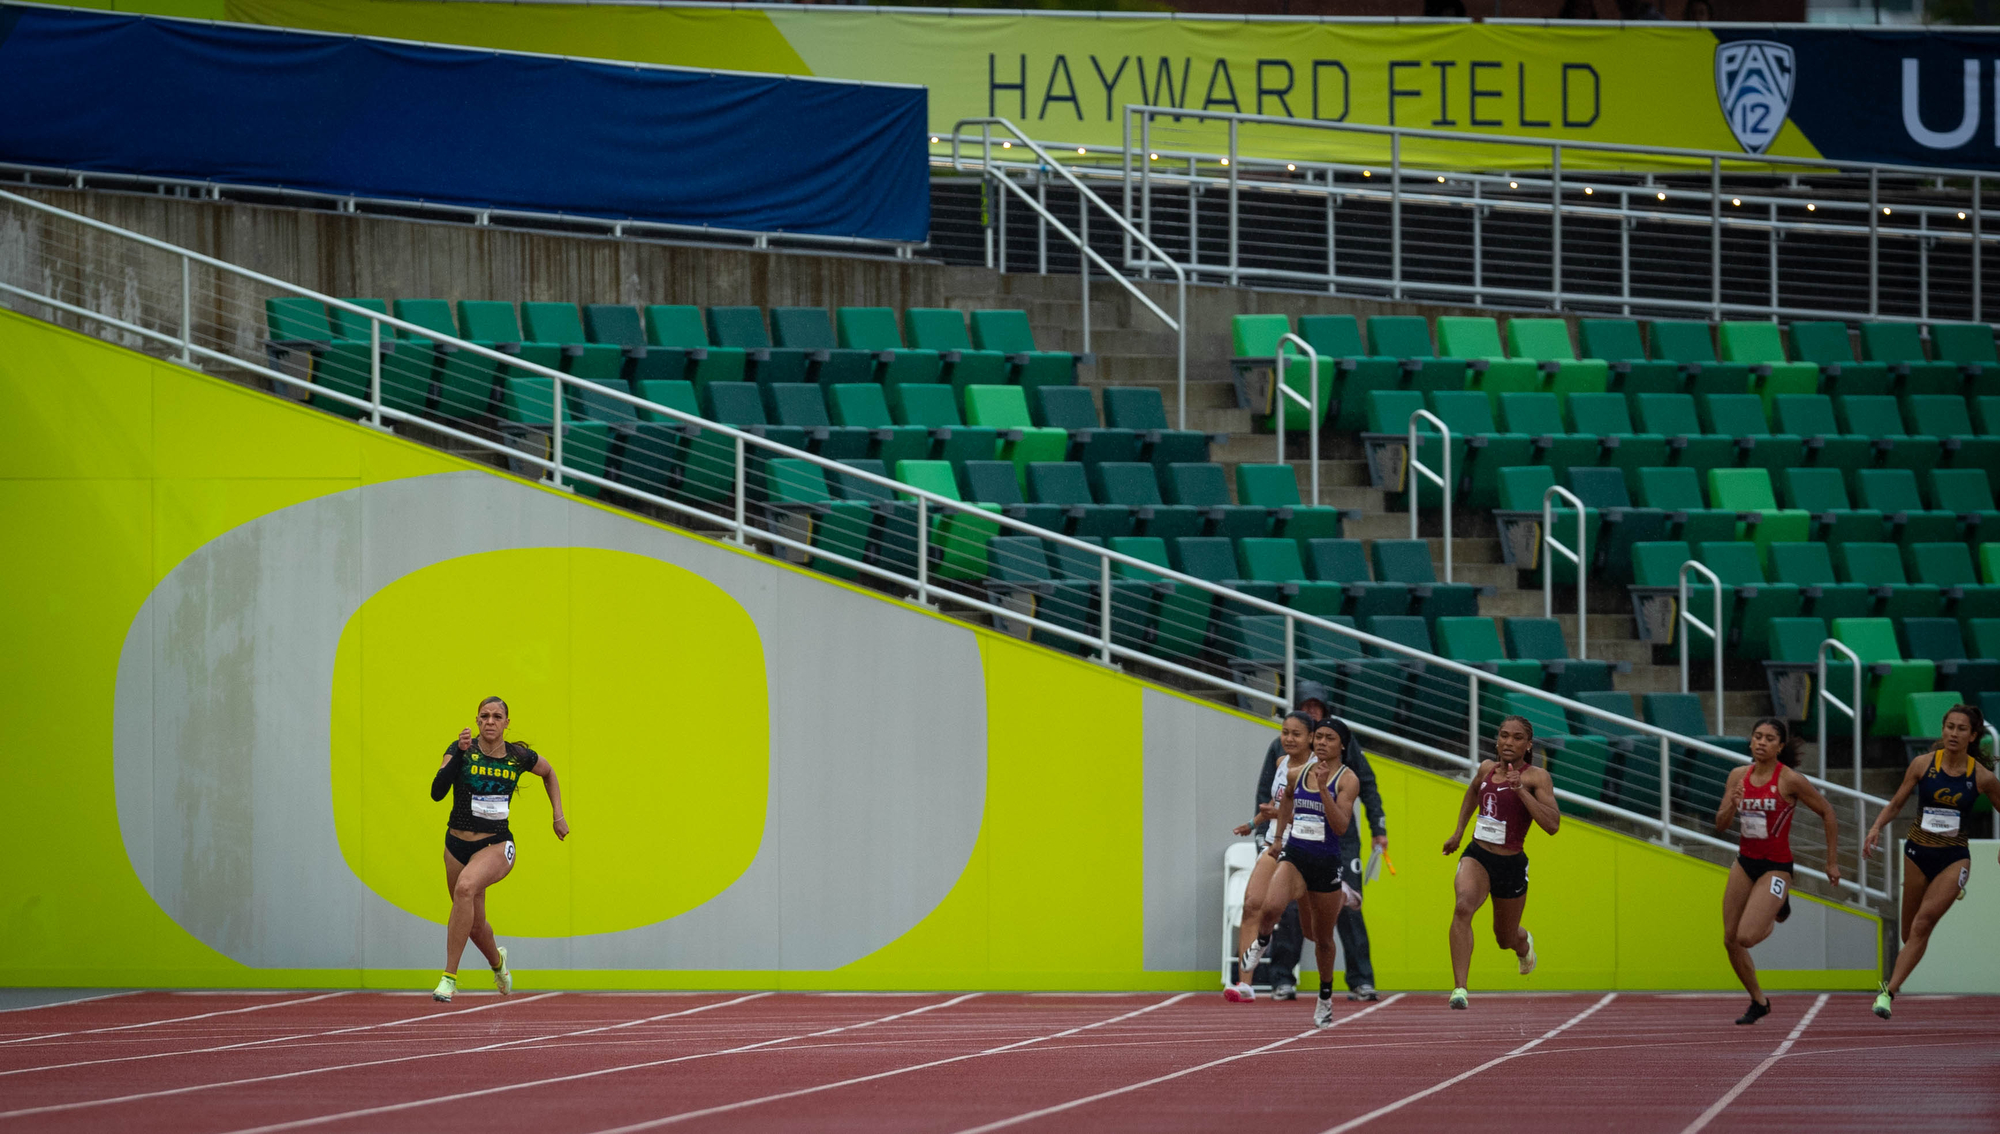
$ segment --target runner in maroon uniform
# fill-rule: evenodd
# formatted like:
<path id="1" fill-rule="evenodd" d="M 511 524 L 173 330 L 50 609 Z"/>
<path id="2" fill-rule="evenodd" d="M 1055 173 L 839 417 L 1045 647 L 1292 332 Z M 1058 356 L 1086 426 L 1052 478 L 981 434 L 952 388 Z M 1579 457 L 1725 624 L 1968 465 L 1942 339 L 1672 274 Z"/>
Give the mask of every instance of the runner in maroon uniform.
<path id="1" fill-rule="evenodd" d="M 1533 730 L 1526 718 L 1510 715 L 1502 720 L 1495 739 L 1496 759 L 1481 762 L 1462 802 L 1457 827 L 1443 847 L 1447 856 L 1457 851 L 1468 820 L 1478 811 L 1473 842 L 1466 847 L 1455 876 L 1456 903 L 1449 937 L 1455 981 L 1449 1007 L 1462 1010 L 1468 1006 L 1467 982 L 1473 943 L 1471 920 L 1490 895 L 1493 901 L 1493 930 L 1500 946 L 1517 952 L 1521 976 L 1532 972 L 1536 964 L 1533 936 L 1520 925 L 1528 882 L 1528 859 L 1521 849 L 1531 821 L 1553 836 L 1561 825 L 1550 775 L 1532 764 Z"/>
<path id="2" fill-rule="evenodd" d="M 1749 950 L 1768 937 L 1776 924 L 1790 916 L 1789 892 L 1793 871 L 1790 831 L 1795 806 L 1802 803 L 1820 816 L 1827 840 L 1827 876 L 1838 887 L 1838 821 L 1829 803 L 1797 768 L 1799 740 L 1782 720 L 1767 718 L 1758 721 L 1750 736 L 1753 764 L 1731 770 L 1714 823 L 1719 833 L 1726 833 L 1732 823 L 1739 825 L 1739 857 L 1729 870 L 1722 910 L 1725 946 L 1731 965 L 1752 998 L 1749 1007 L 1736 1024 L 1753 1024 L 1771 1011 L 1769 998 L 1762 993 Z"/>

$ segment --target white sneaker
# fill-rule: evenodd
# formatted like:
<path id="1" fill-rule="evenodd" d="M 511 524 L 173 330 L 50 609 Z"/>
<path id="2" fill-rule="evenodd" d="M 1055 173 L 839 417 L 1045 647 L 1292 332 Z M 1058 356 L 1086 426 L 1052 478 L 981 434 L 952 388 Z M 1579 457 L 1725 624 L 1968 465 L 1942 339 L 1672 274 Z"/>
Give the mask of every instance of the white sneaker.
<path id="1" fill-rule="evenodd" d="M 1533 933 L 1524 931 L 1527 937 L 1528 947 L 1527 953 L 1519 959 L 1519 973 L 1523 976 L 1531 974 L 1536 967 L 1538 958 L 1534 946 Z"/>
<path id="2" fill-rule="evenodd" d="M 513 989 L 511 973 L 507 965 L 508 951 L 505 946 L 499 946 L 498 951 L 500 955 L 500 965 L 492 970 L 495 987 L 502 996 L 510 995 Z"/>
<path id="3" fill-rule="evenodd" d="M 432 993 L 433 1001 L 448 1003 L 452 1001 L 456 991 L 457 985 L 456 978 L 451 974 L 443 974 Z"/>
<path id="4" fill-rule="evenodd" d="M 1225 1000 L 1232 1003 L 1241 1003 L 1254 1002 L 1257 997 L 1252 986 L 1246 982 L 1240 982 L 1225 989 L 1224 994 Z"/>
<path id="5" fill-rule="evenodd" d="M 1332 1001 L 1327 998 L 1322 998 L 1317 1001 L 1313 1019 L 1315 1027 L 1321 1029 L 1332 1027 L 1333 1020 Z"/>
<path id="6" fill-rule="evenodd" d="M 1448 1004 L 1450 1008 L 1462 1010 L 1468 1008 L 1469 1000 L 1467 991 L 1464 987 L 1454 988 L 1449 998 Z"/>
<path id="7" fill-rule="evenodd" d="M 1253 939 L 1252 943 L 1244 952 L 1240 961 L 1240 972 L 1246 975 L 1253 974 L 1270 943 L 1269 936 Z"/>

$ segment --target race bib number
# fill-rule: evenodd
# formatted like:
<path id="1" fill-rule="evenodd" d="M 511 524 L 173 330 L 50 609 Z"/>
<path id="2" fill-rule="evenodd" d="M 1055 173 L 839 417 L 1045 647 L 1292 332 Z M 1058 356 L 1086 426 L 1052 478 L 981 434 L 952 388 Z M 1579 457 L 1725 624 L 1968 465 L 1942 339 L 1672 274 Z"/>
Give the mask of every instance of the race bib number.
<path id="1" fill-rule="evenodd" d="M 510 798 L 504 795 L 473 795 L 470 802 L 472 814 L 477 818 L 487 820 L 505 820 L 509 817 Z"/>
<path id="2" fill-rule="evenodd" d="M 1325 842 L 1325 822 L 1319 817 L 1298 816 L 1294 818 L 1290 831 L 1290 838 L 1310 842 Z"/>
<path id="3" fill-rule="evenodd" d="M 1765 814 L 1758 812 L 1745 812 L 1739 814 L 1741 838 L 1759 840 L 1768 838 L 1768 819 Z"/>
<path id="4" fill-rule="evenodd" d="M 1960 813 L 1957 809 L 1947 808 L 1924 807 L 1921 822 L 1921 829 L 1927 832 L 1944 836 L 1956 836 L 1959 832 Z"/>
<path id="5" fill-rule="evenodd" d="M 1786 892 L 1786 880 L 1781 876 L 1774 873 L 1770 877 L 1769 890 L 1773 895 L 1783 899 Z"/>
<path id="6" fill-rule="evenodd" d="M 1496 818 L 1483 815 L 1476 817 L 1474 834 L 1475 840 L 1496 844 L 1505 845 L 1507 838 L 1506 823 Z"/>

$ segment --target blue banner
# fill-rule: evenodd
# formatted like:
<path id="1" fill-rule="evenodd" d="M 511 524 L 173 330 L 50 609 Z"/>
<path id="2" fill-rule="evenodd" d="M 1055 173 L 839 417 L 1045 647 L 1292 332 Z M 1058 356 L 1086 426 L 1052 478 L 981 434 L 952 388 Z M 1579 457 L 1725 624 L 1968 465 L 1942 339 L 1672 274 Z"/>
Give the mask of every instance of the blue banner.
<path id="1" fill-rule="evenodd" d="M 922 88 L 775 76 L 721 74 L 93 12 L 5 6 L 0 15 L 0 161 L 463 205 L 765 231 L 921 241 L 928 235 L 927 96 Z"/>

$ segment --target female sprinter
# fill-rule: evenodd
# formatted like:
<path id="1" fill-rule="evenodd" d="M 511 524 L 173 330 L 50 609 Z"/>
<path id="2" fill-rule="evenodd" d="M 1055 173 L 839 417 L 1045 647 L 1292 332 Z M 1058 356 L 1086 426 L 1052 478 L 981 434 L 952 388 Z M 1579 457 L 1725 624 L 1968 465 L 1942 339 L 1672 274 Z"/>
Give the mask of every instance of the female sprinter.
<path id="1" fill-rule="evenodd" d="M 1455 878 L 1456 903 L 1449 938 L 1455 979 L 1448 1006 L 1454 1009 L 1468 1008 L 1467 982 L 1473 943 L 1471 920 L 1490 893 L 1493 901 L 1493 929 L 1499 946 L 1517 952 L 1521 976 L 1532 972 L 1537 962 L 1532 935 L 1520 926 L 1528 884 L 1528 858 L 1521 850 L 1531 820 L 1553 836 L 1561 824 L 1550 774 L 1532 764 L 1533 730 L 1526 718 L 1509 715 L 1501 721 L 1495 740 L 1496 759 L 1481 762 L 1462 802 L 1456 830 L 1443 846 L 1446 856 L 1457 851 L 1467 820 L 1478 810 L 1473 839 L 1460 858 Z"/>
<path id="2" fill-rule="evenodd" d="M 1922 812 L 1918 826 L 1909 831 L 1904 850 L 1906 860 L 1901 917 L 1902 946 L 1890 979 L 1881 985 L 1872 1010 L 1879 1018 L 1890 1019 L 1893 999 L 1923 956 L 1936 923 L 1964 891 L 1969 878 L 1968 826 L 1978 794 L 1983 793 L 2000 808 L 2000 780 L 1970 754 L 1985 730 L 1982 712 L 1969 704 L 1957 704 L 1943 718 L 1939 748 L 1911 763 L 1901 785 L 1868 831 L 1863 854 L 1872 855 L 1884 828 L 1896 817 L 1914 792 Z"/>
<path id="3" fill-rule="evenodd" d="M 1239 932 L 1239 981 L 1225 990 L 1225 999 L 1231 1002 L 1250 1002 L 1256 998 L 1250 979 L 1269 944 L 1272 930 L 1290 902 L 1279 902 L 1268 926 L 1262 924 L 1270 880 L 1276 869 L 1276 858 L 1259 853 L 1246 888 Z M 1289 712 L 1282 724 L 1279 742 L 1287 760 L 1274 768 L 1270 803 L 1260 807 L 1256 818 L 1233 829 L 1238 836 L 1251 835 L 1257 822 L 1268 822 L 1267 833 L 1257 850 L 1284 845 L 1284 828 L 1275 820 L 1285 795 L 1296 785 L 1310 758 L 1315 718 L 1302 711 Z"/>
<path id="4" fill-rule="evenodd" d="M 1282 844 L 1274 842 L 1265 853 L 1277 863 L 1266 893 L 1259 933 L 1268 936 L 1286 905 L 1299 901 L 1303 934 L 1313 941 L 1320 980 L 1314 1023 L 1317 1028 L 1331 1027 L 1336 958 L 1335 929 L 1345 901 L 1342 879 L 1341 838 L 1350 826 L 1360 781 L 1343 763 L 1343 753 L 1352 736 L 1345 723 L 1330 717 L 1318 723 L 1313 734 L 1313 759 L 1305 766 L 1295 789 L 1285 794 L 1273 826 L 1287 833 Z"/>
<path id="5" fill-rule="evenodd" d="M 457 987 L 457 968 L 469 936 L 492 967 L 495 984 L 502 996 L 512 991 L 506 948 L 498 946 L 486 917 L 485 891 L 512 872 L 516 852 L 508 822 L 511 800 L 524 773 L 542 776 L 551 806 L 554 832 L 560 841 L 569 833 L 556 774 L 549 762 L 524 744 L 503 739 L 509 720 L 506 702 L 496 696 L 483 699 L 477 709 L 478 734 L 467 728 L 448 746 L 430 791 L 434 802 L 450 791 L 454 797 L 445 838 L 444 861 L 447 886 L 452 899 L 444 972 L 432 994 L 435 1001 L 451 1002 Z"/>
<path id="6" fill-rule="evenodd" d="M 1794 807 L 1801 802 L 1820 817 L 1827 840 L 1827 874 L 1833 885 L 1839 886 L 1837 820 L 1831 806 L 1803 774 L 1797 772 L 1799 740 L 1786 723 L 1772 717 L 1758 720 L 1749 737 L 1753 764 L 1731 770 L 1714 823 L 1718 833 L 1726 832 L 1732 823 L 1740 824 L 1739 856 L 1728 875 L 1722 911 L 1726 953 L 1733 968 L 1752 999 L 1737 1025 L 1753 1024 L 1771 1011 L 1768 997 L 1762 993 L 1749 950 L 1771 935 L 1775 923 L 1788 916 L 1793 867 L 1790 832 Z"/>

